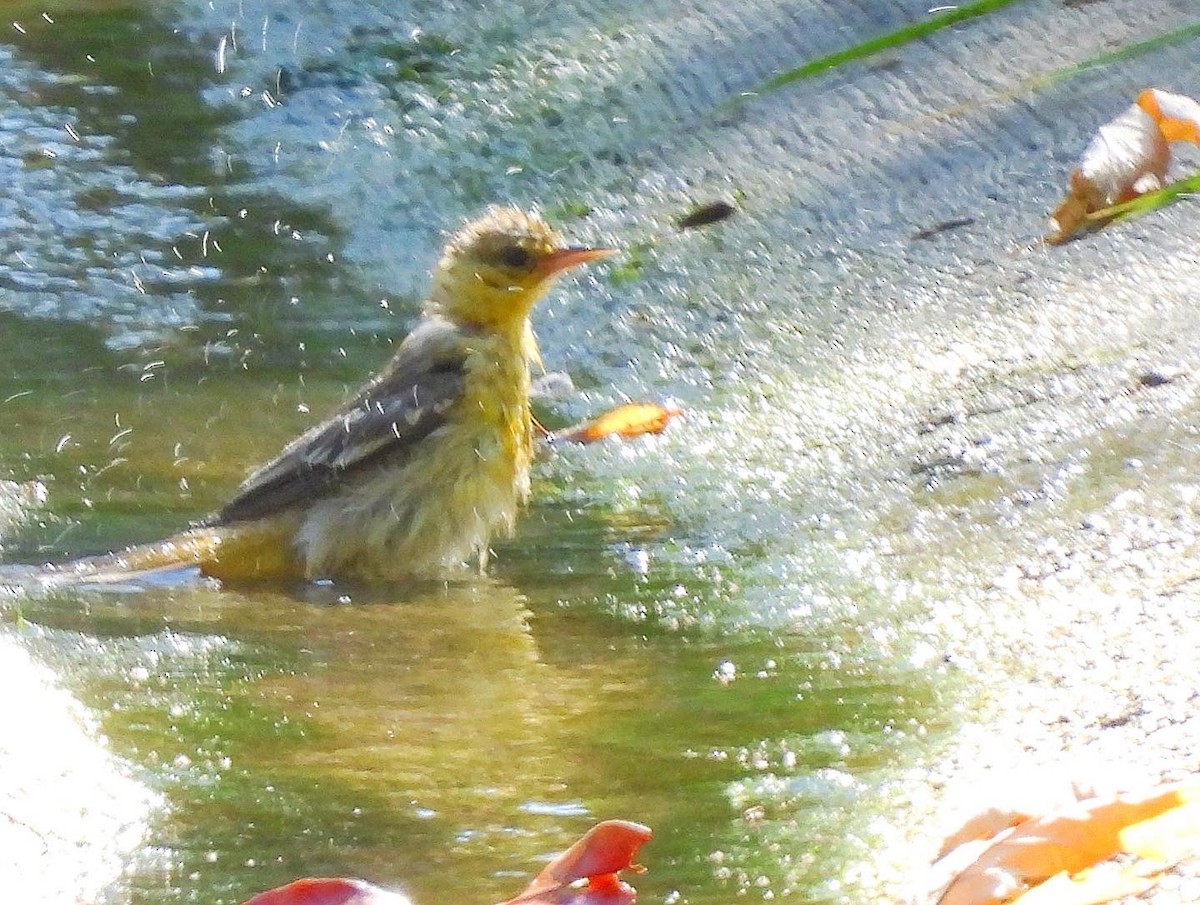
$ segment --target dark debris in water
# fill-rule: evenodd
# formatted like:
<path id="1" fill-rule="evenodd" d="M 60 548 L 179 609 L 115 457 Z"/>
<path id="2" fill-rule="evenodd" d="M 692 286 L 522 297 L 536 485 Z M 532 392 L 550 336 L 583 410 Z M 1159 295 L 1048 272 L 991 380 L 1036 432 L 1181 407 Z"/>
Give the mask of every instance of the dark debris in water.
<path id="1" fill-rule="evenodd" d="M 699 205 L 695 207 L 676 221 L 677 229 L 684 230 L 697 228 L 714 224 L 730 218 L 737 212 L 737 207 L 731 202 L 723 199 Z"/>
<path id="2" fill-rule="evenodd" d="M 1137 379 L 1139 385 L 1146 388 L 1155 388 L 1173 383 L 1182 375 L 1181 371 L 1168 368 L 1151 368 L 1140 374 Z"/>
<path id="3" fill-rule="evenodd" d="M 920 241 L 932 239 L 946 232 L 973 225 L 976 221 L 976 217 L 962 217 L 949 219 L 918 230 L 911 235 L 910 241 Z"/>

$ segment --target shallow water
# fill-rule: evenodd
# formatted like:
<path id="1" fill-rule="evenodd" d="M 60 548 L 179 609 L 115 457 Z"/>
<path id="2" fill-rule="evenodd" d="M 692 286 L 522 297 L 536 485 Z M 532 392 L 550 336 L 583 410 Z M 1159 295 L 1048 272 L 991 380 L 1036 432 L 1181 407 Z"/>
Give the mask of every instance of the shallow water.
<path id="1" fill-rule="evenodd" d="M 831 880 L 868 845 L 869 815 L 856 809 L 862 790 L 924 749 L 927 727 L 940 725 L 939 675 L 914 666 L 886 619 L 831 605 L 797 627 L 781 613 L 789 597 L 755 606 L 739 555 L 698 545 L 679 503 L 624 491 L 616 502 L 596 497 L 603 470 L 634 476 L 664 443 L 653 439 L 612 450 L 565 450 L 540 468 L 537 498 L 514 541 L 497 546 L 490 578 L 451 587 L 221 590 L 187 578 L 93 591 L 21 596 L 6 609 L 7 621 L 99 717 L 113 749 L 169 802 L 116 898 L 136 902 L 239 902 L 254 892 L 305 874 L 355 875 L 403 887 L 419 901 L 499 901 L 598 818 L 628 815 L 656 828 L 639 887 L 649 902 L 680 893 L 692 901 L 722 901 L 739 889 L 788 891 L 803 901 L 837 900 Z M 13 368 L 0 383 L 11 425 L 2 454 L 13 475 L 40 476 L 49 497 L 6 540 L 9 561 L 37 562 L 160 536 L 215 505 L 256 457 L 300 426 L 296 389 L 251 371 L 161 365 L 149 380 L 82 328 L 9 317 L 3 335 Z M 343 386 L 336 368 L 308 370 L 302 396 L 315 407 L 339 396 Z M 279 415 L 245 423 L 248 404 Z"/>
<path id="2" fill-rule="evenodd" d="M 679 461 L 667 438 L 616 449 L 565 451 L 541 467 L 537 499 L 516 541 L 499 547 L 490 579 L 457 587 L 398 590 L 321 588 L 232 592 L 184 582 L 22 599 L 9 613 L 72 691 L 97 712 L 113 749 L 168 800 L 135 867 L 114 893 L 133 902 L 233 902 L 302 874 L 353 874 L 404 887 L 421 902 L 500 900 L 596 819 L 620 815 L 652 824 L 657 834 L 641 889 L 650 902 L 679 893 L 694 902 L 723 900 L 743 889 L 822 900 L 866 825 L 853 806 L 866 777 L 903 759 L 938 711 L 929 679 L 869 641 L 859 620 L 825 613 L 809 632 L 770 607 L 746 603 L 741 555 L 649 476 Z M 38 213 L 78 214 L 65 225 L 9 233 L 14 250 L 0 336 L 5 424 L 0 455 L 8 476 L 45 482 L 49 501 L 5 541 L 9 561 L 40 562 L 161 536 L 217 505 L 245 472 L 381 362 L 414 309 L 412 298 L 390 292 L 380 304 L 353 263 L 341 264 L 341 230 L 319 208 L 295 201 L 283 173 L 275 181 L 234 160 L 233 113 L 196 95 L 215 76 L 210 46 L 183 40 L 150 11 L 122 7 L 63 10 L 51 23 L 32 17 L 15 49 L 9 106 L 57 131 L 55 144 L 35 144 L 11 164 L 33 181 L 22 189 Z M 569 329 L 605 330 L 587 311 L 596 286 L 575 289 Z M 584 352 L 572 368 L 581 384 L 602 383 L 606 367 Z M 416 274 L 427 268 L 435 237 L 399 263 Z M 543 414 L 559 424 L 596 407 L 576 401 Z M 25 288 L 21 271 L 39 273 L 39 286 Z M 13 102 L 40 89 L 37 106 Z"/>
<path id="3" fill-rule="evenodd" d="M 720 640 L 616 619 L 596 606 L 495 583 L 397 596 L 365 593 L 348 603 L 314 591 L 306 599 L 190 590 L 48 599 L 25 607 L 24 617 L 51 631 L 36 646 L 69 671 L 73 686 L 99 711 L 117 750 L 143 766 L 166 792 L 172 809 L 153 829 L 154 857 L 132 877 L 133 901 L 234 901 L 299 874 L 349 874 L 402 885 L 420 900 L 501 900 L 522 884 L 521 877 L 597 817 L 635 813 L 658 830 L 641 889 L 651 902 L 677 888 L 694 901 L 715 901 L 766 877 L 776 890 L 817 891 L 828 878 L 828 858 L 841 857 L 859 782 L 901 755 L 933 703 L 925 681 L 865 662 L 830 662 L 846 639 L 769 637 L 746 631 Z M 781 834 L 803 845 L 786 858 L 756 850 L 755 840 Z M 713 678 L 728 662 L 737 668 L 733 681 Z M 717 869 L 732 871 L 729 880 L 713 880 Z"/>
<path id="4" fill-rule="evenodd" d="M 971 705 L 958 667 L 987 642 L 927 625 L 931 609 L 973 595 L 1045 531 L 1111 498 L 1130 482 L 1127 459 L 1172 455 L 1169 441 L 1142 449 L 1092 391 L 1129 383 L 1122 357 L 1186 319 L 1142 298 L 1188 296 L 1190 283 L 1155 266 L 1101 296 L 1089 282 L 1109 251 L 1069 250 L 1052 266 L 1035 247 L 1041 212 L 1092 121 L 1046 126 L 1063 107 L 1120 108 L 1160 59 L 1151 53 L 1070 93 L 1069 67 L 1177 27 L 1184 13 L 1114 4 L 1065 61 L 1054 35 L 1074 27 L 1070 5 L 1036 3 L 1040 43 L 1022 40 L 1019 14 L 996 12 L 997 63 L 965 27 L 912 51 L 758 102 L 741 95 L 795 62 L 909 20 L 898 4 L 878 20 L 840 19 L 832 7 L 759 2 L 748 25 L 716 3 L 679 22 L 673 4 L 240 3 L 5 5 L 15 27 L 0 47 L 0 478 L 44 484 L 45 503 L 0 514 L 7 563 L 54 561 L 160 537 L 219 506 L 251 466 L 269 456 L 383 362 L 411 319 L 444 231 L 491 201 L 537 202 L 574 238 L 617 243 L 626 256 L 564 283 L 538 314 L 547 365 L 569 372 L 582 393 L 540 409 L 548 425 L 568 424 L 627 397 L 679 399 L 688 414 L 662 437 L 559 451 L 538 464 L 534 502 L 513 541 L 498 544 L 488 578 L 447 587 L 218 589 L 193 579 L 5 598 L 2 619 L 98 717 L 112 750 L 168 802 L 111 901 L 232 903 L 301 874 L 356 875 L 407 889 L 420 903 L 500 901 L 599 818 L 624 816 L 656 829 L 638 885 L 645 902 L 861 901 L 855 876 L 878 855 L 891 815 L 890 783 L 932 758 Z M 718 194 L 738 200 L 731 223 L 675 235 L 670 218 Z M 912 241 L 914 231 L 967 213 L 976 219 L 932 242 Z"/>

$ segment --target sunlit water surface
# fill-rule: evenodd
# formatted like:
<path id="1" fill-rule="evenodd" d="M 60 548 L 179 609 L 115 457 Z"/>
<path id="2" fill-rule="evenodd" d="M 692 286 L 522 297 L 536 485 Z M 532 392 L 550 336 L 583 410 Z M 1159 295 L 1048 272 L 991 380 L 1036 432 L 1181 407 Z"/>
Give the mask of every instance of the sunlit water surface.
<path id="1" fill-rule="evenodd" d="M 764 558 L 709 545 L 690 521 L 685 499 L 637 494 L 638 470 L 662 467 L 672 453 L 667 437 L 621 446 L 560 450 L 538 466 L 537 498 L 514 540 L 497 546 L 489 578 L 457 585 L 390 589 L 343 586 L 217 589 L 190 577 L 96 590 L 19 594 L 5 603 L 5 622 L 97 714 L 114 750 L 167 802 L 130 874 L 117 888 L 117 901 L 233 903 L 302 874 L 356 875 L 408 890 L 419 902 L 502 900 L 596 820 L 617 815 L 646 822 L 657 831 L 638 885 L 647 901 L 726 902 L 731 895 L 789 894 L 801 901 L 838 901 L 841 871 L 871 853 L 872 788 L 921 756 L 940 725 L 940 665 L 914 655 L 868 587 L 848 589 L 844 600 L 809 601 L 789 587 L 785 574 L 766 586 L 740 562 L 762 570 Z M 39 562 L 163 535 L 215 505 L 249 464 L 306 422 L 296 399 L 327 406 L 344 388 L 338 365 L 309 368 L 302 388 L 284 376 L 189 361 L 190 349 L 156 349 L 167 362 L 146 375 L 137 353 L 108 350 L 84 328 L 7 317 L 0 394 L 13 430 L 0 441 L 9 476 L 43 481 L 47 502 L 25 509 L 4 550 L 10 561 Z M 358 340 L 352 357 L 387 354 L 372 340 Z"/>
<path id="2" fill-rule="evenodd" d="M 888 448 L 924 416 L 921 392 L 971 364 L 934 335 L 930 346 L 893 347 L 889 330 L 915 316 L 894 293 L 892 264 L 850 247 L 842 259 L 807 245 L 803 229 L 768 232 L 751 219 L 728 234 L 665 235 L 666 214 L 685 203 L 689 186 L 656 167 L 652 118 L 620 75 L 645 49 L 618 18 L 594 33 L 552 4 L 267 5 L 260 3 L 4 5 L 14 27 L 0 47 L 0 477 L 23 484 L 0 523 L 8 563 L 52 561 L 163 536 L 218 506 L 246 473 L 378 367 L 410 321 L 444 231 L 491 201 L 539 202 L 571 235 L 630 248 L 621 262 L 566 282 L 538 314 L 547 359 L 584 392 L 539 410 L 547 424 L 567 424 L 624 398 L 674 397 L 688 415 L 662 437 L 555 452 L 538 464 L 533 504 L 513 541 L 498 544 L 489 577 L 449 587 L 215 588 L 193 579 L 3 598 L 2 620 L 99 718 L 112 750 L 168 802 L 113 901 L 231 903 L 302 874 L 356 875 L 405 888 L 422 904 L 501 901 L 597 819 L 624 816 L 655 828 L 638 885 L 646 902 L 855 901 L 851 867 L 871 862 L 888 781 L 937 750 L 960 699 L 944 653 L 919 633 L 927 591 L 944 578 L 929 547 L 974 560 L 1003 560 L 970 526 L 994 521 L 1025 475 L 983 471 L 947 485 L 897 466 Z M 794 183 L 747 201 L 808 222 Z M 728 191 L 700 143 L 675 161 L 711 178 L 702 192 Z M 831 288 L 849 273 L 880 293 L 848 301 Z M 964 319 L 990 308 L 954 298 Z M 917 401 L 893 413 L 893 393 Z"/>

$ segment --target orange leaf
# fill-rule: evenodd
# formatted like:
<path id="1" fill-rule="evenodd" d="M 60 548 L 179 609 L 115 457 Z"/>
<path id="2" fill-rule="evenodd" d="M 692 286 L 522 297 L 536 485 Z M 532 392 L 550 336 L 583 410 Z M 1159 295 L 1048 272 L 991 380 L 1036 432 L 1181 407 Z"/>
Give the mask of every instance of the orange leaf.
<path id="1" fill-rule="evenodd" d="M 1200 144 L 1200 103 L 1187 96 L 1166 92 L 1159 89 L 1146 89 L 1137 98 L 1137 105 L 1142 109 L 1156 122 L 1166 141 L 1170 142 L 1183 141 Z"/>
<path id="2" fill-rule="evenodd" d="M 1083 226 L 1087 215 L 1161 187 L 1171 157 L 1167 141 L 1154 116 L 1136 102 L 1099 129 L 1070 176 L 1067 196 L 1052 215 L 1058 231 L 1048 240 L 1055 244 L 1063 242 Z"/>
<path id="3" fill-rule="evenodd" d="M 944 840 L 935 860 L 939 860 L 965 843 L 975 840 L 985 840 L 993 838 L 1002 831 L 1019 825 L 1034 816 L 1021 810 L 991 808 L 971 817 L 958 829 Z"/>
<path id="4" fill-rule="evenodd" d="M 583 444 L 596 442 L 610 436 L 616 436 L 627 439 L 649 434 L 661 433 L 672 418 L 682 415 L 682 410 L 673 406 L 667 407 L 651 403 L 628 403 L 617 407 L 588 422 L 554 433 L 555 438 Z"/>
<path id="5" fill-rule="evenodd" d="M 1160 814 L 1127 826 L 1118 833 L 1122 851 L 1147 859 L 1168 863 L 1173 863 L 1200 850 L 1200 783 L 1193 782 L 1178 785 L 1177 790 L 1182 804 Z"/>
<path id="6" fill-rule="evenodd" d="M 1162 786 L 1145 793 L 1096 798 L 1079 802 L 1045 816 L 1027 820 L 1001 836 L 947 886 L 938 905 L 985 905 L 1014 900 L 1013 892 L 1034 887 L 1060 874 L 1077 883 L 1076 875 L 1124 852 L 1156 855 L 1168 852 L 1175 857 L 1200 848 L 1200 782 Z M 1094 893 L 1077 901 L 1105 902 Z M 1036 901 L 1052 901 L 1036 897 L 1026 900 L 1031 905 Z M 1121 888 L 1121 884 L 1113 882 L 1111 888 Z"/>
<path id="7" fill-rule="evenodd" d="M 1096 869 L 1084 871 L 1074 877 L 1061 873 L 1032 888 L 1013 901 L 1013 905 L 1098 905 L 1126 896 L 1140 894 L 1155 885 L 1155 878 L 1138 873 L 1129 865 L 1111 864 L 1106 866 L 1109 870 Z"/>
<path id="8" fill-rule="evenodd" d="M 1069 179 L 1068 194 L 1052 215 L 1058 231 L 1047 239 L 1054 245 L 1063 242 L 1089 222 L 1107 221 L 1103 213 L 1106 209 L 1162 187 L 1170 161 L 1169 142 L 1185 141 L 1200 145 L 1200 103 L 1189 97 L 1152 88 L 1141 91 L 1135 103 L 1110 122 L 1100 127 Z"/>

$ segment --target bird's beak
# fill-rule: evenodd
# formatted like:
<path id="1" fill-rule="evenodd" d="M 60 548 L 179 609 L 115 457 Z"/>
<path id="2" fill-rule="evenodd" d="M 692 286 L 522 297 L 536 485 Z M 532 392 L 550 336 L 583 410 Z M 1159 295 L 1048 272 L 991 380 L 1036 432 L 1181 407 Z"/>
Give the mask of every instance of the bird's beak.
<path id="1" fill-rule="evenodd" d="M 610 248 L 568 247 L 555 250 L 544 256 L 538 264 L 536 269 L 544 278 L 558 274 L 568 269 L 607 258 L 615 254 L 618 250 Z"/>

